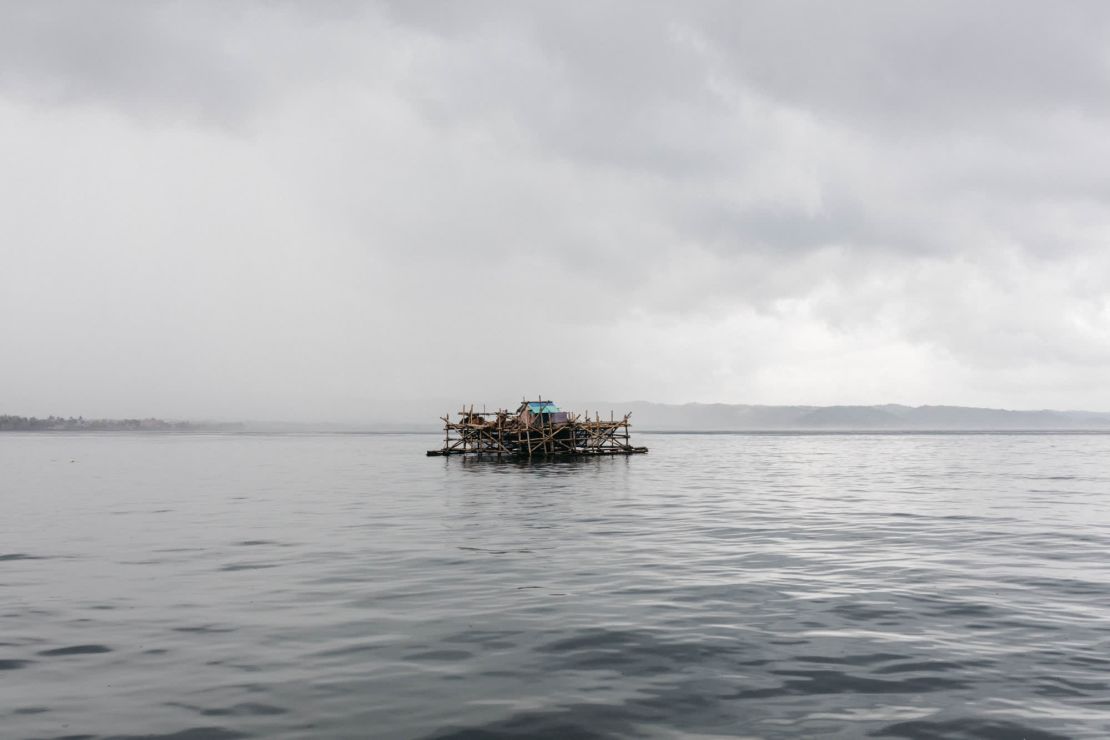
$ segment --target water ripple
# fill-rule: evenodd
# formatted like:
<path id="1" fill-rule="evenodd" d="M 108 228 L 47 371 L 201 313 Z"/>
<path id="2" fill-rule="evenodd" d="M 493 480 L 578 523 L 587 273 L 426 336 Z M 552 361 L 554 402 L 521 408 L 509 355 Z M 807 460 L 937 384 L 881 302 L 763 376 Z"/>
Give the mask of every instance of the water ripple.
<path id="1" fill-rule="evenodd" d="M 657 435 L 648 457 L 525 464 L 423 458 L 428 439 L 412 435 L 9 436 L 0 449 L 0 467 L 18 495 L 6 498 L 0 578 L 4 625 L 0 669 L 6 675 L 0 724 L 11 737 L 159 738 L 179 740 L 324 737 L 485 738 L 526 737 L 1102 738 L 1110 735 L 1110 435 Z M 80 469 L 43 463 L 80 457 Z"/>

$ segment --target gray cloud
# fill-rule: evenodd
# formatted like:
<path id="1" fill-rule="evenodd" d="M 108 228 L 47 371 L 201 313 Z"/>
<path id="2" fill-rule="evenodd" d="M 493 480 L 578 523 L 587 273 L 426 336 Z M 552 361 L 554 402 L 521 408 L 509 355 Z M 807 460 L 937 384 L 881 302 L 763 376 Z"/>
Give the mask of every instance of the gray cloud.
<path id="1" fill-rule="evenodd" d="M 1108 407 L 1110 396 L 1100 377 L 1110 354 L 1107 90 L 1110 12 L 1100 3 L 895 3 L 606 3 L 567 7 L 541 3 L 27 3 L 0 9 L 0 195 L 10 207 L 0 214 L 0 339 L 20 361 L 0 370 L 0 406 L 15 412 L 320 417 L 358 416 L 373 399 L 429 396 L 497 399 L 537 388 L 563 397 L 815 403 L 900 401 Z"/>

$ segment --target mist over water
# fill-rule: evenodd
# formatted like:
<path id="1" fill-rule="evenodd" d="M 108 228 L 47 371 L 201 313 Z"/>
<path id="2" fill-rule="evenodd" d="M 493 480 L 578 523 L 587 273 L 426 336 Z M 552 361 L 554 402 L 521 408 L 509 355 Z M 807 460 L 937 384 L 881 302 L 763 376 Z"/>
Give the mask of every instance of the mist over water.
<path id="1" fill-rule="evenodd" d="M 1110 435 L 644 435 L 650 455 L 528 465 L 423 457 L 438 438 L 421 435 L 3 435 L 0 440 L 0 735 L 7 737 L 507 737 L 677 737 L 1102 738 L 1110 734 Z"/>

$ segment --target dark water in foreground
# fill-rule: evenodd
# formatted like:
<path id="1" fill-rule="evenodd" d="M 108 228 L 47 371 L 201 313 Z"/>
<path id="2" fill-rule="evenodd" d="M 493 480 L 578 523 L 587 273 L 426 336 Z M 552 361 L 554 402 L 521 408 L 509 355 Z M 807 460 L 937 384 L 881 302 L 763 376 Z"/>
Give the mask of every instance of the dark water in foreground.
<path id="1" fill-rule="evenodd" d="M 649 456 L 527 466 L 422 457 L 435 440 L 424 436 L 186 436 L 0 435 L 0 737 L 247 737 L 610 737 L 1037 738 L 1110 736 L 1110 436 L 1034 435 L 780 436 L 643 436 Z"/>

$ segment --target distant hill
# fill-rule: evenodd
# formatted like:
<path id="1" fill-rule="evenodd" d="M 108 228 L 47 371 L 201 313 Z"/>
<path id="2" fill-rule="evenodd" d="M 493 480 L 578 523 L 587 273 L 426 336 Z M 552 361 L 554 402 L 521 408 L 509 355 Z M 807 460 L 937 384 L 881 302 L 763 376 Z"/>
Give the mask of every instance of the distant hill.
<path id="1" fill-rule="evenodd" d="M 642 431 L 901 431 L 1080 430 L 1110 430 L 1110 413 L 1044 410 L 1024 411 L 952 406 L 907 406 L 894 404 L 862 406 L 777 406 L 691 403 L 687 404 L 664 404 L 641 401 L 623 402 L 582 402 L 554 397 L 562 410 L 574 412 L 598 412 L 607 419 L 610 411 L 618 415 L 631 411 L 634 430 Z M 453 416 L 461 406 L 461 401 L 400 402 L 362 407 L 364 422 L 339 424 L 264 425 L 248 421 L 247 428 L 255 432 L 295 428 L 322 431 L 372 431 L 427 432 L 442 429 L 441 415 L 450 407 Z M 485 406 L 491 410 L 497 407 L 496 399 Z M 512 402 L 502 405 L 516 407 Z"/>
<path id="2" fill-rule="evenodd" d="M 610 408 L 619 413 L 631 411 L 634 428 L 647 431 L 851 431 L 886 430 L 890 431 L 1086 430 L 1110 430 L 1110 413 L 1098 412 L 1042 410 L 1011 410 L 950 406 L 923 406 L 915 407 L 899 405 L 851 406 L 765 406 L 692 403 L 677 405 L 643 402 L 605 403 L 565 405 L 568 409 L 599 408 L 606 414 Z"/>
<path id="3" fill-rule="evenodd" d="M 598 413 L 607 419 L 611 410 L 618 416 L 629 411 L 635 431 L 697 431 L 712 432 L 735 431 L 845 431 L 1110 431 L 1110 412 L 1042 410 L 1012 410 L 951 406 L 909 406 L 892 404 L 864 406 L 775 406 L 691 403 L 687 404 L 662 404 L 642 401 L 624 402 L 577 402 L 554 399 L 564 411 Z M 447 408 L 460 409 L 461 402 L 440 401 L 428 402 L 401 401 L 364 405 L 350 411 L 363 421 L 331 422 L 310 422 L 250 421 L 227 423 L 172 421 L 153 419 L 95 419 L 51 417 L 41 418 L 0 415 L 0 431 L 239 431 L 264 433 L 281 432 L 432 432 L 442 430 L 440 418 Z"/>

